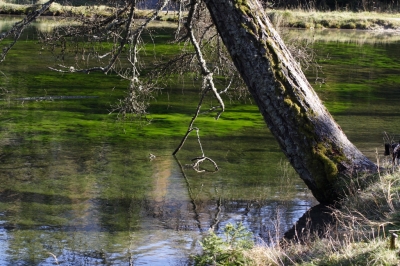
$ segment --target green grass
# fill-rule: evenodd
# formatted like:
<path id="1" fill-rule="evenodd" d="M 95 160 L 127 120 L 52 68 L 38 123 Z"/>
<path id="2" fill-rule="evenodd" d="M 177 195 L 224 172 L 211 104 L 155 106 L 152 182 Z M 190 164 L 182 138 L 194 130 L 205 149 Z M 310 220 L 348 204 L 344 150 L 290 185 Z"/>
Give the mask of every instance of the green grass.
<path id="1" fill-rule="evenodd" d="M 363 112 L 367 109 L 376 113 L 386 113 L 395 112 L 395 106 L 391 107 L 392 99 L 396 98 L 398 94 L 397 85 L 400 84 L 400 78 L 398 74 L 392 70 L 400 67 L 400 61 L 395 55 L 396 46 L 392 44 L 376 43 L 373 45 L 363 45 L 353 42 L 349 42 L 338 44 L 331 42 L 321 41 L 314 42 L 312 46 L 318 56 L 316 61 L 320 67 L 319 77 L 326 78 L 325 84 L 318 84 L 313 78 L 316 74 L 311 71 L 307 72 L 308 79 L 320 97 L 325 103 L 329 111 L 335 115 L 345 115 Z M 365 108 L 366 103 L 369 107 Z"/>

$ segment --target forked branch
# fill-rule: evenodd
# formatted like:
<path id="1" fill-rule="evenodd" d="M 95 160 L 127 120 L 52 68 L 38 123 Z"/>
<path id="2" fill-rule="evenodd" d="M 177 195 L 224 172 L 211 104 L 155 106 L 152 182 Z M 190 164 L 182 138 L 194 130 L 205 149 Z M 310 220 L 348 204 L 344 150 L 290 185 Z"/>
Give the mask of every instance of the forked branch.
<path id="1" fill-rule="evenodd" d="M 189 135 L 195 129 L 197 132 L 199 144 L 202 151 L 202 156 L 193 159 L 193 168 L 198 172 L 202 172 L 199 167 L 200 164 L 206 160 L 211 162 L 215 166 L 215 170 L 219 170 L 217 164 L 211 159 L 205 156 L 203 151 L 198 133 L 198 128 L 193 127 L 194 123 L 200 112 L 203 101 L 205 96 L 208 91 L 212 91 L 214 95 L 217 99 L 219 103 L 221 110 L 216 114 L 216 119 L 218 119 L 224 110 L 225 106 L 223 101 L 214 84 L 213 79 L 213 73 L 208 68 L 199 44 L 195 36 L 193 29 L 194 14 L 196 13 L 198 6 L 198 0 L 191 0 L 190 5 L 190 9 L 188 15 L 187 23 L 185 25 L 188 32 L 189 38 L 195 50 L 196 57 L 199 63 L 201 73 L 203 77 L 202 94 L 195 113 L 190 122 L 186 133 L 181 142 L 177 148 L 173 153 L 174 155 L 181 149 Z"/>

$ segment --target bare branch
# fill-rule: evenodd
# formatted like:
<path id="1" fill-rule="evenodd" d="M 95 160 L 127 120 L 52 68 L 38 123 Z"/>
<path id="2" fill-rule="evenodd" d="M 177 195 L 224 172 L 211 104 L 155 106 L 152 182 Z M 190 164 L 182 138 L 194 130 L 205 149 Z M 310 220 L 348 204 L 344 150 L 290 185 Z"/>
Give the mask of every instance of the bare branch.
<path id="1" fill-rule="evenodd" d="M 182 21 L 183 7 L 183 0 L 180 0 L 179 3 L 178 19 L 178 23 L 177 28 L 175 34 L 175 39 L 178 39 L 178 35 L 179 36 L 182 25 L 181 26 Z"/>
<path id="2" fill-rule="evenodd" d="M 199 173 L 201 173 L 207 171 L 203 169 L 202 171 L 200 168 L 200 164 L 206 161 L 207 161 L 211 162 L 214 166 L 215 167 L 215 171 L 218 171 L 219 169 L 216 163 L 211 158 L 207 157 L 203 156 L 205 157 L 198 157 L 191 160 L 194 161 L 194 162 L 192 166 L 195 171 Z"/>
<path id="3" fill-rule="evenodd" d="M 181 149 L 189 135 L 192 131 L 196 129 L 196 128 L 193 127 L 193 125 L 200 112 L 202 103 L 207 92 L 207 90 L 203 90 L 203 92 L 199 101 L 196 111 L 189 124 L 188 129 L 181 142 L 172 154 L 175 155 Z"/>
<path id="4" fill-rule="evenodd" d="M 215 86 L 213 80 L 213 74 L 208 68 L 205 60 L 202 53 L 201 48 L 194 34 L 193 27 L 194 15 L 197 10 L 198 4 L 197 0 L 191 0 L 191 4 L 188 16 L 188 20 L 186 24 L 186 28 L 188 32 L 189 36 L 191 42 L 194 47 L 196 56 L 200 66 L 201 73 L 203 77 L 202 94 L 195 113 L 190 123 L 187 131 L 184 137 L 181 142 L 177 148 L 173 153 L 174 156 L 181 148 L 189 135 L 193 130 L 197 131 L 198 140 L 200 147 L 202 151 L 202 156 L 194 159 L 195 161 L 193 167 L 197 172 L 201 172 L 199 169 L 199 165 L 206 160 L 213 162 L 215 166 L 216 170 L 218 170 L 216 163 L 209 158 L 204 156 L 204 152 L 203 151 L 198 133 L 199 129 L 193 127 L 194 122 L 198 116 L 200 112 L 201 106 L 205 96 L 208 91 L 212 91 L 220 104 L 221 110 L 217 115 L 215 119 L 218 119 L 225 108 L 224 103 Z M 208 30 L 208 27 L 203 34 L 203 38 Z"/>
<path id="5" fill-rule="evenodd" d="M 199 62 L 201 68 L 201 72 L 203 76 L 203 84 L 204 88 L 209 88 L 214 94 L 220 104 L 221 107 L 221 111 L 217 114 L 216 119 L 218 119 L 223 111 L 224 111 L 225 107 L 224 103 L 217 90 L 214 84 L 213 79 L 213 74 L 208 68 L 205 61 L 200 47 L 194 35 L 193 28 L 193 13 L 196 11 L 198 3 L 197 0 L 192 0 L 191 3 L 192 5 L 189 14 L 187 26 L 189 33 L 190 39 L 195 49 L 196 55 Z"/>
<path id="6" fill-rule="evenodd" d="M 161 0 L 159 6 L 148 19 L 138 27 L 134 29 L 133 27 L 135 10 L 137 1 L 133 1 L 123 8 L 118 10 L 114 16 L 97 21 L 89 21 L 85 18 L 82 18 L 81 23 L 89 26 L 69 28 L 65 30 L 66 34 L 58 36 L 47 38 L 47 42 L 51 41 L 53 42 L 69 36 L 74 36 L 87 35 L 87 32 L 92 33 L 96 30 L 103 30 L 107 34 L 114 38 L 114 48 L 109 52 L 95 56 L 99 59 L 112 55 L 106 66 L 98 66 L 87 68 L 70 67 L 60 66 L 61 70 L 50 66 L 51 70 L 64 73 L 69 72 L 78 72 L 89 73 L 93 71 L 100 71 L 107 74 L 109 71 L 113 70 L 121 77 L 128 80 L 131 80 L 139 76 L 139 72 L 136 65 L 138 61 L 137 56 L 139 48 L 141 34 L 151 21 L 153 21 L 159 14 L 162 9 L 168 4 L 169 0 Z M 122 72 L 117 70 L 115 67 L 116 62 L 120 59 L 120 55 L 127 44 L 129 44 L 129 52 L 126 59 L 131 65 L 131 70 L 129 76 L 127 71 Z M 102 40 L 104 33 L 99 33 L 100 36 L 94 35 L 93 39 L 98 40 Z M 129 6 L 129 13 L 127 18 L 122 19 L 123 13 L 128 10 Z M 123 31 L 119 32 L 117 30 L 121 25 L 125 25 Z M 64 67 L 68 70 L 63 70 Z"/>

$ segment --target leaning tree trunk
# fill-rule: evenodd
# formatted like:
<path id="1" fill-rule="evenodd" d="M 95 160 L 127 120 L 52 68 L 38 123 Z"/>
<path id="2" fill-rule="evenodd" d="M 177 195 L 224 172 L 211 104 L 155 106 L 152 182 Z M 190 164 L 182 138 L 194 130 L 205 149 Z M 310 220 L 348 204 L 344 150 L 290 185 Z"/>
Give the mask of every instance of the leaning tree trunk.
<path id="1" fill-rule="evenodd" d="M 298 64 L 293 58 L 278 34 L 273 28 L 262 7 L 257 0 L 205 0 L 213 20 L 238 70 L 246 83 L 260 110 L 270 130 L 277 140 L 281 148 L 294 168 L 310 189 L 317 200 L 322 203 L 327 204 L 333 203 L 345 195 L 346 185 L 362 172 L 377 172 L 377 166 L 367 158 L 350 142 L 324 106 L 301 70 Z"/>

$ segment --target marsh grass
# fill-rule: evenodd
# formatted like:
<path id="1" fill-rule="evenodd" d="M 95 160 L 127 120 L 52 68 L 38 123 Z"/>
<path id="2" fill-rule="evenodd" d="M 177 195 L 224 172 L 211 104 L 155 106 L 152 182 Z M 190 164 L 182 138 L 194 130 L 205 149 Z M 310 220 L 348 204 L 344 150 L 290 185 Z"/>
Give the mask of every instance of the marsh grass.
<path id="1" fill-rule="evenodd" d="M 396 265 L 400 262 L 398 252 L 399 244 L 394 251 L 389 249 L 390 230 L 397 230 L 400 225 L 399 221 L 400 199 L 399 193 L 400 185 L 400 173 L 397 168 L 394 172 L 388 171 L 379 175 L 379 181 L 370 186 L 363 191 L 356 190 L 356 192 L 349 194 L 347 199 L 341 203 L 341 208 L 331 210 L 336 222 L 326 226 L 323 237 L 318 237 L 310 233 L 309 228 L 304 228 L 302 238 L 303 243 L 291 242 L 281 246 L 259 246 L 247 252 L 246 256 L 252 258 L 255 265 L 375 265 Z M 392 168 L 387 160 L 383 160 L 382 164 L 388 169 Z"/>
<path id="2" fill-rule="evenodd" d="M 95 15 L 98 16 L 108 16 L 112 15 L 115 10 L 111 7 L 103 5 L 97 5 L 89 6 L 85 5 L 77 6 L 70 6 L 62 5 L 58 3 L 53 3 L 50 7 L 48 11 L 43 14 L 49 16 L 81 16 L 90 17 Z M 37 5 L 39 5 L 46 1 L 43 0 L 39 1 L 35 4 L 20 4 L 10 3 L 3 0 L 0 0 L 0 14 L 25 15 L 29 13 L 36 9 Z M 169 21 L 173 22 L 178 20 L 178 13 L 173 11 L 162 11 L 157 19 L 159 21 Z M 153 14 L 154 10 L 147 9 L 149 10 L 136 10 L 136 18 L 148 18 Z"/>
<path id="3" fill-rule="evenodd" d="M 400 30 L 400 20 L 398 14 L 370 12 L 353 12 L 341 11 L 323 12 L 311 10 L 306 10 L 308 11 L 297 9 L 299 10 L 267 10 L 267 13 L 276 27 L 288 27 L 305 28 L 309 29 L 312 28 L 351 29 L 374 30 L 385 29 Z"/>
<path id="4" fill-rule="evenodd" d="M 400 35 L 396 32 L 389 33 L 385 31 L 353 30 L 344 30 L 326 29 L 309 30 L 303 29 L 295 30 L 287 28 L 280 28 L 280 33 L 284 40 L 292 42 L 293 39 L 297 39 L 301 41 L 306 41 L 313 45 L 316 43 L 322 43 L 325 45 L 330 42 L 339 43 L 353 43 L 359 46 L 366 44 L 388 44 L 400 41 Z M 329 57 L 325 59 L 329 60 Z"/>
<path id="5" fill-rule="evenodd" d="M 101 5 L 88 8 L 85 6 L 65 6 L 58 3 L 53 3 L 50 7 L 48 11 L 43 14 L 45 15 L 58 16 L 67 14 L 84 15 L 89 16 L 95 13 L 99 15 L 110 15 L 113 9 L 106 6 Z M 0 0 L 0 13 L 3 14 L 21 15 L 25 15 L 35 10 L 38 5 L 42 4 L 43 1 L 39 1 L 38 3 L 34 4 L 21 4 L 9 3 L 5 1 Z"/>
<path id="6" fill-rule="evenodd" d="M 308 29 L 313 28 L 350 29 L 375 30 L 384 29 L 400 30 L 400 21 L 398 13 L 359 12 L 337 11 L 324 12 L 313 9 L 303 9 L 299 8 L 288 10 L 267 10 L 268 15 L 276 27 L 289 27 L 304 28 Z M 90 7 L 86 5 L 78 6 L 67 6 L 56 3 L 53 3 L 45 15 L 52 16 L 62 16 L 81 15 L 89 17 L 94 15 L 109 16 L 114 12 L 113 8 L 103 5 L 94 5 Z M 33 10 L 36 6 L 44 1 L 42 0 L 33 5 L 31 4 L 16 4 L 9 1 L 0 0 L 0 13 L 5 14 L 22 15 L 27 14 Z M 174 22 L 178 20 L 178 11 L 162 11 L 156 20 Z M 149 9 L 136 10 L 136 18 L 148 18 L 154 11 Z"/>
<path id="7" fill-rule="evenodd" d="M 6 2 L 0 0 L 0 13 L 3 14 L 9 14 L 20 15 L 29 13 L 31 6 L 26 5 L 22 5 L 10 3 L 6 3 Z"/>

